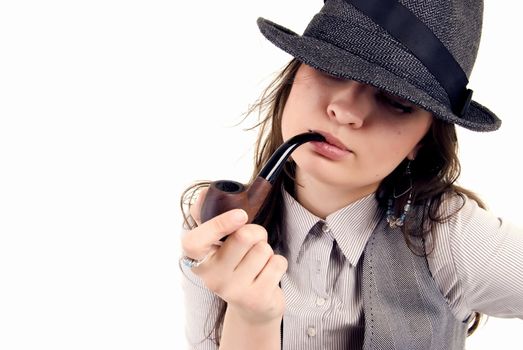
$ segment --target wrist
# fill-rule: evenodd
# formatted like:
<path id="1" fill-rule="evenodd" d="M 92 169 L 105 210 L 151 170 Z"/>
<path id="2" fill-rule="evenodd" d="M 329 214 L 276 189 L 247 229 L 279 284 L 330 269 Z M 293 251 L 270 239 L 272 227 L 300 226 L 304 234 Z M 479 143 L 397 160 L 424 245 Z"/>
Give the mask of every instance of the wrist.
<path id="1" fill-rule="evenodd" d="M 283 315 L 269 319 L 254 319 L 251 317 L 245 317 L 244 313 L 229 305 L 225 315 L 220 349 L 265 349 L 280 349 L 280 328 Z"/>
<path id="2" fill-rule="evenodd" d="M 262 313 L 257 312 L 240 307 L 233 304 L 229 303 L 227 307 L 227 311 L 226 316 L 229 312 L 229 317 L 233 318 L 239 322 L 240 320 L 251 327 L 254 327 L 280 323 L 283 317 L 283 312 L 278 311 L 274 310 L 274 312 L 266 312 L 269 310 L 266 310 Z"/>

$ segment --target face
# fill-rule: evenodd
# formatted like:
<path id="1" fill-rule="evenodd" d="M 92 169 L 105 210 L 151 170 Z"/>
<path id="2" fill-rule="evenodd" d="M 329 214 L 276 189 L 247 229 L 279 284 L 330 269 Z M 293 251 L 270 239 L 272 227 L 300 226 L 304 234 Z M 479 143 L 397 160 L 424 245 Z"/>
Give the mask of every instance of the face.
<path id="1" fill-rule="evenodd" d="M 328 143 L 309 142 L 299 147 L 293 152 L 292 157 L 297 165 L 297 181 L 335 190 L 339 193 L 358 193 L 362 196 L 374 192 L 381 181 L 397 167 L 404 158 L 414 159 L 421 140 L 429 129 L 432 122 L 432 114 L 401 98 L 391 95 L 372 86 L 353 81 L 336 78 L 306 65 L 302 64 L 298 70 L 282 115 L 282 137 L 286 140 L 297 134 L 313 130 L 326 136 Z"/>

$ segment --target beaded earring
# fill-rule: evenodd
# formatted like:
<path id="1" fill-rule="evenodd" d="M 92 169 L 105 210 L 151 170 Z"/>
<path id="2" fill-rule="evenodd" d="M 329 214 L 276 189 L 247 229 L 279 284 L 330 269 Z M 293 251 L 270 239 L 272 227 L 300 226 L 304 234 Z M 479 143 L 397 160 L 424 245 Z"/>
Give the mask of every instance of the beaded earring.
<path id="1" fill-rule="evenodd" d="M 411 161 L 409 160 L 406 167 L 405 171 L 405 175 L 407 178 L 409 184 L 407 188 L 399 194 L 396 194 L 396 186 L 393 190 L 393 195 L 388 201 L 388 205 L 386 214 L 387 216 L 387 222 L 390 228 L 394 228 L 403 226 L 406 217 L 411 207 L 412 193 L 412 176 L 410 167 Z M 409 196 L 405 205 L 404 206 L 402 214 L 398 217 L 395 216 L 393 208 L 394 200 L 401 197 L 409 192 Z"/>

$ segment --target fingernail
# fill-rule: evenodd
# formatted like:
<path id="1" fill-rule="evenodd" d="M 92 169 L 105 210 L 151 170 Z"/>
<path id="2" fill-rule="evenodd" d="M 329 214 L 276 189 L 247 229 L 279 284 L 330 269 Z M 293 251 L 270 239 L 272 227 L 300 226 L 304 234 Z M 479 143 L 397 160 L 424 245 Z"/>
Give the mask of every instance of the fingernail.
<path id="1" fill-rule="evenodd" d="M 248 217 L 247 213 L 242 209 L 236 209 L 234 213 L 234 220 L 240 223 L 246 222 Z"/>

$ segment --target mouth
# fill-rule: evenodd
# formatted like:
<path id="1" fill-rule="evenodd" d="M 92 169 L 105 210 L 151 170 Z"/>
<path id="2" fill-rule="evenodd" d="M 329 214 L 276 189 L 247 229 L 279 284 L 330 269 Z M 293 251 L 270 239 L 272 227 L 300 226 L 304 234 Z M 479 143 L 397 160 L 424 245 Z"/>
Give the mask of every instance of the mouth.
<path id="1" fill-rule="evenodd" d="M 309 130 L 320 134 L 326 139 L 325 143 L 327 143 L 344 151 L 350 152 L 353 153 L 349 148 L 344 145 L 341 141 L 332 135 L 326 132 L 318 130 Z"/>

